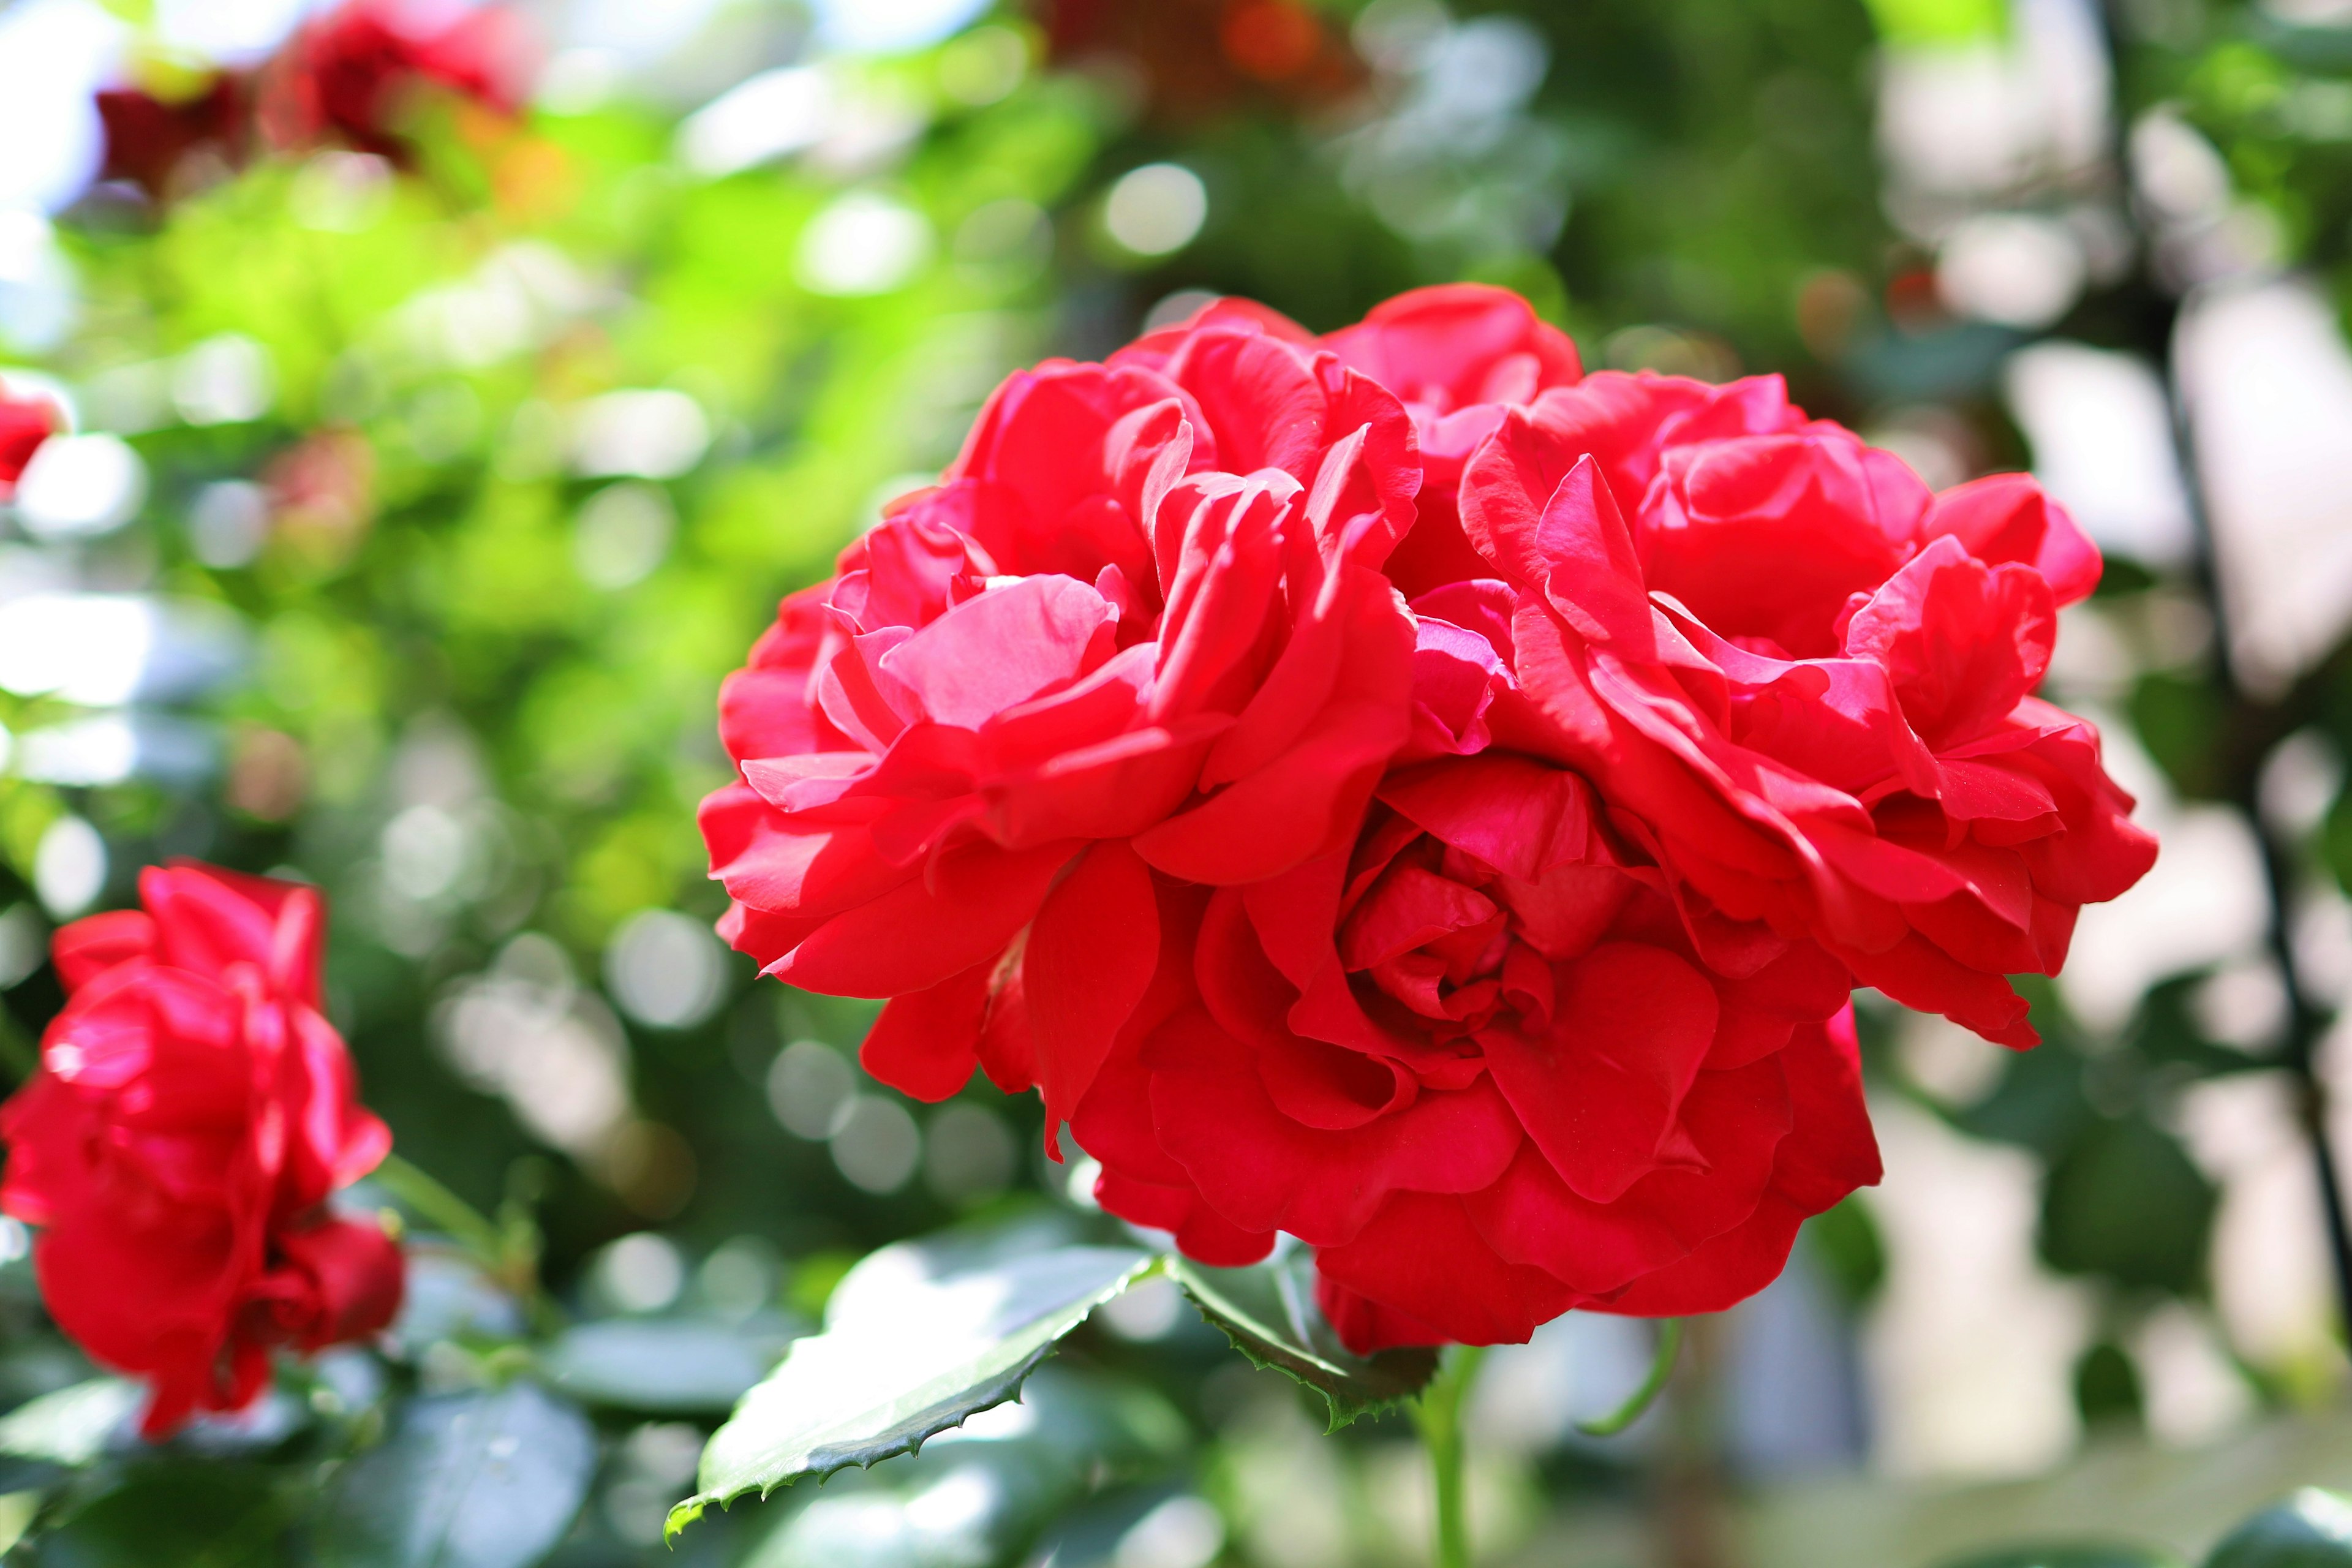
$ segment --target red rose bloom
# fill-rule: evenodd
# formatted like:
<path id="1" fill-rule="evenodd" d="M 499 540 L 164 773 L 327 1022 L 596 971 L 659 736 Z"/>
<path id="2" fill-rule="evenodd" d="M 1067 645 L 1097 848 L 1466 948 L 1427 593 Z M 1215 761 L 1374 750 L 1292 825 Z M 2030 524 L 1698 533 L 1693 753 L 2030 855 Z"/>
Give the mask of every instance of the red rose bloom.
<path id="1" fill-rule="evenodd" d="M 1580 374 L 1572 345 L 1501 290 L 1461 287 L 1410 294 L 1325 340 L 1246 301 L 1222 301 L 1097 365 L 1049 364 L 1005 384 L 948 475 L 844 554 L 837 577 L 794 597 L 720 696 L 721 734 L 741 776 L 702 808 L 713 868 L 735 900 L 721 930 L 772 973 L 819 991 L 889 998 L 863 1054 L 875 1076 L 925 1100 L 955 1094 L 978 1065 L 1008 1091 L 1042 1084 L 1048 1113 L 1102 1163 L 1101 1202 L 1211 1264 L 1249 1263 L 1286 1233 L 1316 1247 L 1325 1309 L 1350 1346 L 1515 1341 L 1570 1308 L 1654 1316 L 1721 1310 L 1778 1275 L 1801 1223 L 1878 1176 L 1847 1000 L 1856 977 L 2015 1044 L 2032 1039 L 2005 973 L 2057 967 L 2078 906 L 2121 891 L 2151 858 L 2084 725 L 2035 700 L 2061 605 L 2095 585 L 2097 552 L 2028 479 L 2000 477 L 1935 496 L 1899 461 L 1790 406 L 1779 384 Z"/>
<path id="2" fill-rule="evenodd" d="M 1163 929 L 1183 929 L 1152 996 L 1079 1109 L 1072 1129 L 1105 1166 L 1097 1194 L 1112 1213 L 1174 1232 L 1186 1253 L 1219 1265 L 1255 1261 L 1281 1230 L 1317 1247 L 1326 1310 L 1351 1347 L 1515 1341 L 1571 1307 L 1653 1316 L 1717 1310 L 1762 1288 L 1783 1266 L 1800 1222 L 1878 1176 L 1839 965 L 1808 942 L 1784 942 L 1738 981 L 1709 971 L 1652 869 L 1612 837 L 1581 779 L 1527 757 L 1490 752 L 1391 773 L 1354 845 L 1247 888 L 1162 890 Z"/>
<path id="3" fill-rule="evenodd" d="M 59 422 L 55 405 L 41 398 L 14 398 L 0 387 L 0 500 L 7 500 L 37 449 L 58 430 Z"/>
<path id="4" fill-rule="evenodd" d="M 518 111 L 525 97 L 533 49 L 526 24 L 517 13 L 494 4 L 464 9 L 452 17 L 449 6 L 425 0 L 354 0 L 305 26 L 267 70 L 261 122 L 278 145 L 306 145 L 330 137 L 400 162 L 408 153 L 401 125 L 420 89 L 440 89 L 504 114 Z"/>
<path id="5" fill-rule="evenodd" d="M 1375 308 L 1361 323 L 1328 335 L 1323 342 L 1347 363 L 1395 392 L 1413 416 L 1423 471 L 1415 526 L 1388 565 L 1389 574 L 1410 597 L 1445 584 L 1491 575 L 1461 536 L 1457 495 L 1466 459 L 1511 407 L 1531 404 L 1544 391 L 1576 384 L 1582 373 L 1575 345 L 1566 334 L 1541 321 L 1524 299 L 1506 289 L 1478 285 L 1454 285 L 1413 290 Z"/>
<path id="6" fill-rule="evenodd" d="M 192 153 L 209 148 L 229 165 L 242 162 L 247 140 L 248 89 L 244 78 L 225 72 L 185 99 L 166 100 L 136 87 L 101 89 L 94 97 L 104 132 L 105 153 L 100 179 L 131 181 L 158 202 L 171 195 L 174 174 Z"/>
<path id="7" fill-rule="evenodd" d="M 100 1363 L 152 1383 L 143 1431 L 161 1436 L 196 1411 L 240 1409 L 261 1391 L 273 1345 L 309 1351 L 376 1332 L 393 1319 L 403 1291 L 401 1255 L 379 1226 L 332 1217 L 328 1195 L 374 1168 L 390 1148 L 386 1127 L 360 1105 L 344 1043 L 318 1011 L 322 904 L 311 889 L 186 864 L 142 874 L 142 910 L 91 917 L 58 931 L 53 954 L 70 999 L 44 1036 L 41 1068 L 0 1110 L 8 1156 L 0 1209 L 40 1228 L 34 1258 L 44 1298 L 58 1325 Z"/>
<path id="8" fill-rule="evenodd" d="M 1698 929 L 1717 916 L 1819 942 L 1866 984 L 2014 1047 L 2036 1040 L 2006 973 L 2056 972 L 2081 904 L 2116 897 L 2153 863 L 2155 842 L 2127 820 L 2132 802 L 2104 773 L 2093 728 L 2031 696 L 2049 664 L 2057 609 L 2095 587 L 2101 562 L 2062 510 L 2022 476 L 1996 476 L 1934 496 L 1900 461 L 1789 406 L 1777 378 L 1716 387 L 1675 378 L 1601 374 L 1509 414 L 1468 466 L 1461 503 L 1467 536 L 1517 593 L 1510 636 L 1515 682 L 1487 721 L 1515 742 L 1585 772 L 1626 833 L 1671 872 Z"/>
<path id="9" fill-rule="evenodd" d="M 1008 1090 L 1042 1083 L 1050 1117 L 1066 1117 L 1150 975 L 1160 943 L 1150 872 L 1215 885 L 1254 881 L 1346 846 L 1380 771 L 1408 734 L 1415 628 L 1378 566 L 1411 520 L 1415 477 L 1409 420 L 1394 398 L 1329 355 L 1264 333 L 1254 321 L 1209 320 L 1097 365 L 1057 362 L 1014 376 L 995 394 L 942 486 L 912 498 L 843 554 L 837 577 L 794 596 L 720 696 L 720 734 L 742 777 L 706 800 L 700 816 L 714 869 L 734 900 L 721 931 L 774 975 L 823 993 L 893 998 L 865 1048 L 876 1074 L 927 1099 L 955 1092 L 979 1058 Z"/>
<path id="10" fill-rule="evenodd" d="M 1414 526 L 1384 565 L 1388 576 L 1409 596 L 1451 583 L 1491 575 L 1462 537 L 1455 498 L 1466 459 L 1511 407 L 1530 404 L 1541 392 L 1577 383 L 1581 365 L 1572 339 L 1541 320 L 1524 298 L 1507 289 L 1480 284 L 1454 284 L 1413 289 L 1375 307 L 1362 321 L 1318 339 L 1292 321 L 1251 301 L 1227 299 L 1211 302 L 1185 326 L 1149 335 L 1129 351 L 1129 356 L 1157 354 L 1204 324 L 1258 331 L 1306 348 L 1319 347 L 1398 396 L 1412 419 L 1422 470 Z"/>

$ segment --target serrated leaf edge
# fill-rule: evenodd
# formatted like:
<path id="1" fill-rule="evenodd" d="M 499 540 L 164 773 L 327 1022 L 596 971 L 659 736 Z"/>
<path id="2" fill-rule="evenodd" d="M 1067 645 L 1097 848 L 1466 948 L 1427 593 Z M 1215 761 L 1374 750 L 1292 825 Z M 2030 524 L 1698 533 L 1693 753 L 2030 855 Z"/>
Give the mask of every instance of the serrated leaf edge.
<path id="1" fill-rule="evenodd" d="M 1168 1270 L 1205 1321 L 1217 1329 L 1255 1367 L 1277 1372 L 1323 1398 L 1328 1410 L 1326 1435 L 1335 1434 L 1359 1420 L 1401 1407 L 1418 1396 L 1418 1390 L 1384 1395 L 1348 1396 L 1304 1375 L 1292 1363 L 1305 1364 L 1343 1382 L 1356 1383 L 1356 1373 L 1306 1349 L 1293 1350 L 1276 1343 L 1264 1329 L 1238 1311 L 1229 1312 L 1211 1301 L 1214 1289 L 1177 1258 Z M 1271 1359 L 1256 1347 L 1262 1343 L 1279 1353 Z"/>
<path id="2" fill-rule="evenodd" d="M 820 1486 L 850 1467 L 870 1469 L 875 1463 L 920 1451 L 923 1445 L 940 1434 L 961 1426 L 973 1416 L 1017 1399 L 1031 1373 L 1057 1349 L 1060 1342 L 1092 1316 L 1093 1312 L 1145 1279 L 1165 1270 L 1169 1260 L 1164 1256 L 1146 1258 L 1093 1301 L 1062 1331 L 993 1383 L 1001 1392 L 985 1393 L 950 1419 L 941 1420 L 909 1437 L 862 1455 L 845 1455 L 832 1463 L 820 1459 L 761 1487 L 745 1487 L 730 1493 L 699 1492 L 673 1506 L 665 1521 L 664 1540 L 667 1547 L 687 1526 L 700 1519 L 712 1502 L 727 1512 L 733 1501 L 755 1490 L 763 1502 L 778 1489 L 812 1479 Z"/>

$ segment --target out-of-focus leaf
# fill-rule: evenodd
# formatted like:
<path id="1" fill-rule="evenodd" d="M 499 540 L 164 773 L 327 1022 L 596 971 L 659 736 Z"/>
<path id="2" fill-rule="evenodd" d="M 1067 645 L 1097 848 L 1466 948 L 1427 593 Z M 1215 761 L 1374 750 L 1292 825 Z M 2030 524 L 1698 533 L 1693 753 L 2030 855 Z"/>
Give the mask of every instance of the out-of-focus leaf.
<path id="1" fill-rule="evenodd" d="M 2259 1514 L 2226 1536 L 2207 1558 L 2204 1568 L 2352 1568 L 2352 1499 L 2317 1489 L 2304 1489 L 2284 1502 Z"/>
<path id="2" fill-rule="evenodd" d="M 1960 46 L 2000 37 L 2008 30 L 2009 10 L 2003 0 L 1869 0 L 1868 8 L 1883 37 L 1901 47 L 1924 47 Z"/>
<path id="3" fill-rule="evenodd" d="M 2337 797 L 2324 823 L 2320 839 L 2321 855 L 2341 886 L 2352 890 L 2352 790 Z"/>
<path id="4" fill-rule="evenodd" d="M 22 1540 L 37 1516 L 43 1498 L 43 1492 L 29 1489 L 0 1493 L 0 1552 L 5 1552 Z"/>
<path id="5" fill-rule="evenodd" d="M 2184 1568 L 2179 1558 L 2161 1550 L 2125 1544 L 2070 1543 L 2033 1547 L 2006 1548 L 1944 1563 L 1939 1568 Z"/>
<path id="6" fill-rule="evenodd" d="M 818 1477 L 918 1449 L 926 1439 L 1013 1396 L 1033 1367 L 1098 1306 L 1120 1293 L 1151 1265 L 1150 1255 L 1129 1248 L 1069 1247 L 958 1268 L 953 1265 L 974 1255 L 970 1243 L 936 1247 L 903 1243 L 868 1257 L 835 1289 L 825 1332 L 796 1341 L 777 1370 L 750 1393 L 703 1452 L 697 1494 L 673 1510 L 668 1525 L 675 1533 L 707 1508 L 755 1489 L 763 1494 L 805 1475 Z"/>
<path id="7" fill-rule="evenodd" d="M 2223 717 L 2219 698 L 2210 684 L 2185 674 L 2160 670 L 2143 677 L 2128 699 L 2129 713 L 2139 740 L 2183 794 L 2195 797 L 2210 797 L 2220 785 L 2215 771 Z"/>
<path id="8" fill-rule="evenodd" d="M 282 1561 L 294 1501 L 278 1489 L 269 1472 L 253 1466 L 211 1462 L 144 1466 L 119 1486 L 97 1498 L 39 1542 L 43 1568 L 159 1568 L 163 1565 L 201 1564 L 205 1568 L 272 1568 Z"/>
<path id="9" fill-rule="evenodd" d="M 2136 1364 L 2120 1345 L 2104 1340 L 2091 1346 L 2076 1361 L 2074 1374 L 2075 1403 L 2086 1425 L 2126 1423 L 2136 1426 L 2145 1417 L 2145 1396 Z"/>
<path id="10" fill-rule="evenodd" d="M 2171 1137 L 2140 1117 L 2095 1122 L 2056 1159 L 2045 1176 L 2039 1238 L 2041 1256 L 2061 1272 L 2103 1276 L 2125 1286 L 2182 1292 L 2193 1291 L 2201 1276 L 2217 1197 L 2212 1185 Z"/>
<path id="11" fill-rule="evenodd" d="M 578 1325 L 565 1331 L 545 1353 L 542 1364 L 559 1390 L 589 1403 L 662 1415 L 727 1411 L 761 1378 L 774 1361 L 774 1347 L 714 1321 L 686 1319 L 637 1320 L 615 1319 Z"/>
<path id="12" fill-rule="evenodd" d="M 321 1511 L 317 1556 L 329 1568 L 522 1568 L 540 1560 L 561 1539 L 580 1508 L 597 1460 L 594 1433 L 579 1409 L 530 1383 L 516 1383 L 504 1389 L 419 1398 L 401 1410 L 387 1439 L 347 1466 Z"/>
<path id="13" fill-rule="evenodd" d="M 410 1253 L 402 1310 L 390 1332 L 407 1353 L 415 1356 L 436 1340 L 505 1339 L 520 1337 L 525 1326 L 520 1306 L 470 1259 L 438 1250 L 415 1250 Z"/>
<path id="14" fill-rule="evenodd" d="M 1853 1195 L 1805 1222 L 1804 1236 L 1812 1258 L 1847 1304 L 1857 1308 L 1874 1298 L 1883 1281 L 1886 1267 L 1885 1250 L 1877 1225 L 1857 1195 Z"/>
<path id="15" fill-rule="evenodd" d="M 1203 1313 L 1254 1364 L 1280 1371 L 1319 1394 L 1327 1402 L 1331 1432 L 1420 1393 L 1437 1371 L 1436 1352 L 1419 1348 L 1385 1351 L 1365 1359 L 1348 1351 L 1316 1305 L 1307 1254 L 1296 1252 L 1266 1263 L 1238 1269 L 1213 1268 L 1179 1258 L 1171 1266 L 1173 1276 Z"/>
<path id="16" fill-rule="evenodd" d="M 141 1392 L 137 1384 L 114 1377 L 98 1377 L 31 1400 L 0 1419 L 0 1454 L 73 1467 L 84 1466 L 94 1460 L 140 1403 Z"/>
<path id="17" fill-rule="evenodd" d="M 2272 1068 L 2274 1064 L 2252 1054 L 2206 1039 L 2194 1014 L 2190 1001 L 2204 976 L 2191 975 L 2171 978 L 2150 990 L 2131 1029 L 2130 1043 L 2151 1067 L 2186 1068 L 2200 1077 L 2214 1077 Z"/>
<path id="18" fill-rule="evenodd" d="M 2000 1081 L 1987 1098 L 1948 1117 L 1956 1127 L 1972 1136 L 2021 1145 L 2048 1160 L 2068 1147 L 2094 1115 L 2083 1087 L 2084 1058 L 2063 1039 L 2053 1037 L 2036 1050 L 2013 1054 L 2005 1060 Z"/>

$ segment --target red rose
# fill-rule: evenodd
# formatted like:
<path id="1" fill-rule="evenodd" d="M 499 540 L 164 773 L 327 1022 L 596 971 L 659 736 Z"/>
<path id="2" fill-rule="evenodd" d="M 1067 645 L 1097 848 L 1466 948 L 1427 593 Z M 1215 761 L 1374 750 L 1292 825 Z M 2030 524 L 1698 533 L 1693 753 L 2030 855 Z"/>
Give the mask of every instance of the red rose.
<path id="1" fill-rule="evenodd" d="M 1375 308 L 1361 323 L 1328 335 L 1323 342 L 1347 363 L 1395 392 L 1413 416 L 1423 471 L 1416 524 L 1388 565 L 1389 574 L 1409 596 L 1451 582 L 1490 575 L 1462 537 L 1456 497 L 1466 459 L 1509 407 L 1525 405 L 1547 390 L 1576 384 L 1582 373 L 1574 343 L 1566 334 L 1541 321 L 1523 298 L 1501 288 L 1465 284 L 1415 289 Z"/>
<path id="2" fill-rule="evenodd" d="M 1415 628 L 1379 566 L 1411 521 L 1416 473 L 1408 416 L 1391 395 L 1330 356 L 1262 331 L 1259 319 L 1217 317 L 1153 338 L 1104 364 L 1047 363 L 1001 386 L 940 487 L 910 499 L 841 557 L 839 576 L 794 596 L 720 696 L 720 734 L 742 776 L 705 801 L 700 816 L 714 870 L 734 900 L 721 931 L 776 976 L 826 994 L 892 997 L 865 1050 L 876 1074 L 927 1099 L 954 1093 L 979 1059 L 1008 1090 L 1042 1083 L 1050 1117 L 1066 1117 L 1151 973 L 1160 942 L 1151 871 L 1205 885 L 1253 882 L 1346 846 L 1380 771 L 1408 735 Z"/>
<path id="3" fill-rule="evenodd" d="M 50 402 L 37 397 L 17 398 L 0 386 L 0 500 L 8 498 L 37 449 L 59 428 L 58 411 Z"/>
<path id="4" fill-rule="evenodd" d="M 133 182 L 158 202 L 172 195 L 174 175 L 189 155 L 209 148 L 229 165 L 242 162 L 247 140 L 248 91 L 243 78 L 225 72 L 188 97 L 168 100 L 134 87 L 102 89 L 94 97 L 104 132 L 105 155 L 100 178 Z"/>
<path id="5" fill-rule="evenodd" d="M 504 114 L 518 111 L 525 97 L 533 47 L 527 26 L 518 14 L 500 5 L 484 5 L 450 15 L 448 7 L 421 0 L 354 0 L 305 26 L 267 70 L 260 118 L 271 139 L 280 145 L 307 145 L 332 135 L 357 149 L 402 161 L 409 149 L 400 132 L 420 89 L 440 89 Z"/>
<path id="6" fill-rule="evenodd" d="M 378 1226 L 332 1217 L 328 1196 L 373 1168 L 389 1150 L 389 1131 L 357 1101 L 354 1074 L 340 1037 L 318 1011 L 322 904 L 311 889 L 185 864 L 142 873 L 142 910 L 91 917 L 58 931 L 53 954 L 70 999 L 44 1036 L 41 1069 L 0 1110 L 0 1132 L 9 1150 L 0 1209 L 40 1228 L 34 1258 L 44 1298 L 58 1325 L 100 1362 L 152 1382 L 144 1431 L 165 1435 L 195 1411 L 239 1409 L 261 1391 L 273 1345 L 310 1351 L 382 1330 L 396 1312 L 404 1284 L 399 1250 Z"/>
<path id="7" fill-rule="evenodd" d="M 1570 1308 L 1664 1316 L 1723 1309 L 1777 1275 L 1801 1223 L 1878 1175 L 1846 999 L 1856 977 L 2017 1044 L 2032 1038 L 2005 973 L 2056 968 L 2080 903 L 2120 892 L 2152 857 L 2085 726 L 2033 699 L 2063 605 L 2095 585 L 2097 552 L 2029 480 L 2001 477 L 1935 496 L 1897 460 L 1790 406 L 1780 384 L 1579 374 L 1573 349 L 1511 295 L 1463 288 L 1409 295 L 1325 341 L 1249 302 L 1223 300 L 1096 365 L 1049 364 L 1001 388 L 948 476 L 845 553 L 838 577 L 794 597 L 721 694 L 721 735 L 742 776 L 704 803 L 703 832 L 733 904 L 721 930 L 775 974 L 819 991 L 889 997 L 863 1055 L 875 1076 L 927 1100 L 956 1093 L 978 1064 L 1009 1091 L 1033 1085 L 1102 1164 L 1102 1203 L 1210 1263 L 1247 1263 L 1286 1233 L 1317 1248 L 1325 1308 L 1350 1345 L 1512 1341 Z"/>
<path id="8" fill-rule="evenodd" d="M 1072 1129 L 1104 1167 L 1097 1193 L 1113 1213 L 1174 1232 L 1186 1253 L 1216 1264 L 1262 1258 L 1280 1230 L 1317 1247 L 1326 1309 L 1351 1347 L 1515 1341 L 1570 1308 L 1656 1316 L 1720 1310 L 1778 1275 L 1801 1222 L 1878 1176 L 1839 964 L 1808 942 L 1779 942 L 1740 980 L 1712 973 L 1690 941 L 1657 872 L 1615 838 L 1578 776 L 1523 756 L 1493 752 L 1391 773 L 1354 845 L 1247 888 L 1160 889 L 1162 931 L 1181 931 L 1146 1004 L 1079 1109 Z"/>
<path id="9" fill-rule="evenodd" d="M 1456 495 L 1465 460 L 1509 407 L 1530 404 L 1541 392 L 1575 384 L 1582 373 L 1573 340 L 1541 320 L 1524 298 L 1507 289 L 1479 284 L 1454 284 L 1413 289 L 1377 306 L 1363 321 L 1317 339 L 1290 320 L 1249 300 L 1215 300 L 1184 326 L 1145 337 L 1129 355 L 1152 354 L 1207 323 L 1262 331 L 1303 347 L 1320 347 L 1398 396 L 1412 418 L 1423 473 L 1413 526 L 1384 565 L 1389 577 L 1409 596 L 1445 584 L 1490 574 L 1463 539 L 1456 510 Z"/>
<path id="10" fill-rule="evenodd" d="M 1586 773 L 1624 831 L 1671 872 L 1696 930 L 1727 918 L 1727 942 L 1748 922 L 1819 942 L 1865 983 L 2015 1047 L 2036 1039 L 2006 973 L 2056 972 L 2081 904 L 2116 897 L 2153 863 L 2155 842 L 2127 820 L 2132 800 L 2103 773 L 2095 731 L 2031 695 L 2047 668 L 2058 606 L 2088 594 L 2101 570 L 2096 550 L 2028 479 L 2000 475 L 1934 496 L 1900 461 L 1789 406 L 1776 379 L 1715 387 L 1674 378 L 1601 374 L 1509 414 L 1470 463 L 1462 489 L 1465 532 L 1515 591 L 1508 692 L 1496 686 L 1485 722 L 1499 736 Z M 1734 973 L 1742 961 L 1727 948 L 1713 957 Z"/>

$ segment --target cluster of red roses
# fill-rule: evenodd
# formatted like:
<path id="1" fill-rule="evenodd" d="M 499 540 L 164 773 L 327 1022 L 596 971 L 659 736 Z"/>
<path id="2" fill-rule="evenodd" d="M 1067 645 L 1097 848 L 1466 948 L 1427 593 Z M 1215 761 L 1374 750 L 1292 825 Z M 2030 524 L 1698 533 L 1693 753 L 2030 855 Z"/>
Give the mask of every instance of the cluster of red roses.
<path id="1" fill-rule="evenodd" d="M 797 986 L 889 1000 L 864 1048 L 870 1071 L 920 1099 L 952 1095 L 978 1065 L 1007 1092 L 1034 1087 L 1101 1166 L 1100 1202 L 1213 1264 L 1253 1261 L 1284 1231 L 1317 1247 L 1324 1306 L 1351 1346 L 1514 1341 L 1569 1308 L 1662 1316 L 1724 1308 L 1777 1275 L 1801 1222 L 1878 1176 L 1848 1004 L 1863 984 L 2016 1047 L 2035 1039 L 2006 973 L 2056 970 L 2081 904 L 2116 896 L 2153 860 L 2087 725 L 2036 699 L 2061 606 L 2091 592 L 2101 561 L 2061 510 L 2016 475 L 1934 493 L 1898 459 L 1790 406 L 1781 383 L 1581 373 L 1571 343 L 1507 291 L 1460 286 L 1412 293 L 1321 340 L 1259 307 L 1226 300 L 1096 363 L 1049 363 L 1000 387 L 952 468 L 845 552 L 835 578 L 793 596 L 721 696 L 721 735 L 740 773 L 700 814 L 733 943 Z"/>
<path id="2" fill-rule="evenodd" d="M 168 99 L 134 85 L 103 89 L 96 97 L 107 148 L 101 178 L 129 180 L 160 199 L 171 194 L 178 173 L 190 155 L 205 151 L 231 166 L 243 163 L 257 140 L 274 147 L 306 147 L 331 141 L 400 162 L 408 154 L 403 129 L 420 92 L 437 89 L 506 114 L 520 109 L 533 49 L 525 24 L 516 12 L 495 5 L 457 11 L 425 0 L 352 0 L 304 25 L 279 53 L 253 72 L 226 71 Z"/>
<path id="3" fill-rule="evenodd" d="M 53 955 L 70 998 L 44 1037 L 40 1069 L 0 1110 L 8 1152 L 0 1210 L 40 1228 L 34 1258 L 43 1298 L 57 1323 L 97 1359 L 152 1384 L 142 1429 L 161 1436 L 198 1411 L 241 1409 L 263 1389 L 274 1345 L 309 1351 L 373 1334 L 391 1322 L 404 1293 L 400 1249 L 377 1224 L 332 1215 L 329 1194 L 373 1169 L 390 1150 L 386 1126 L 361 1106 L 344 1043 L 319 1011 L 323 907 L 313 889 L 184 864 L 142 873 L 141 909 L 89 917 L 58 932 Z"/>

